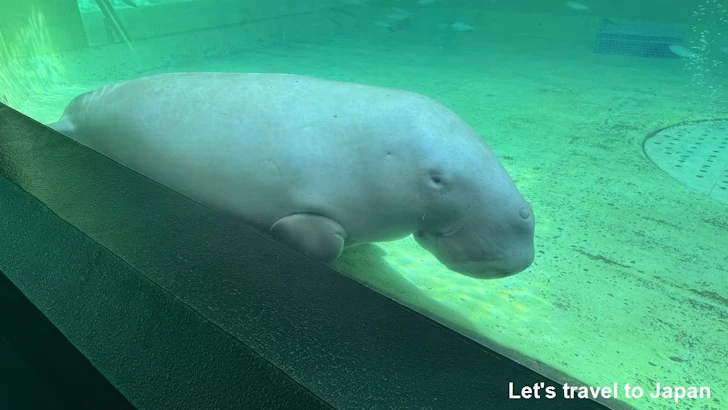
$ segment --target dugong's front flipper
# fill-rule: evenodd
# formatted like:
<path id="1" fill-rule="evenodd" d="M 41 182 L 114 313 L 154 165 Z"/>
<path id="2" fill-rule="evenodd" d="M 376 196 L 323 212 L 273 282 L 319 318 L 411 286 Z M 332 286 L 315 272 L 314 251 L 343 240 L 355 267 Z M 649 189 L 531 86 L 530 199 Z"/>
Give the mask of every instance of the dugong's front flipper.
<path id="1" fill-rule="evenodd" d="M 47 124 L 47 126 L 67 136 L 72 134 L 74 128 L 70 121 L 64 118 L 55 123 Z"/>
<path id="2" fill-rule="evenodd" d="M 271 228 L 270 233 L 274 238 L 303 253 L 319 261 L 326 263 L 332 262 L 338 258 L 342 252 L 347 234 L 345 230 L 339 223 L 319 214 L 311 213 L 297 213 L 279 219 Z"/>

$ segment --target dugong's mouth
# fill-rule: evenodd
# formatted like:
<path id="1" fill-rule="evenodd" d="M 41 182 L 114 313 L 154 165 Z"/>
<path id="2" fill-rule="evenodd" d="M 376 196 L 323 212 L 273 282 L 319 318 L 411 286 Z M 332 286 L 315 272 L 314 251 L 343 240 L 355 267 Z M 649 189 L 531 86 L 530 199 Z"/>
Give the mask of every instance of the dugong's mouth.
<path id="1" fill-rule="evenodd" d="M 488 242 L 476 234 L 468 235 L 464 238 L 455 239 L 446 237 L 442 235 L 418 231 L 414 235 L 417 242 L 436 257 L 445 267 L 454 272 L 475 278 L 484 279 L 496 279 L 511 276 L 521 272 L 528 268 L 533 263 L 534 253 L 533 242 L 525 243 L 505 249 L 482 246 Z"/>
<path id="2" fill-rule="evenodd" d="M 482 259 L 482 260 L 463 261 L 444 264 L 448 269 L 464 275 L 480 279 L 496 279 L 503 278 L 514 275 L 526 269 L 525 268 L 519 269 L 514 267 L 506 268 L 508 267 L 498 266 L 499 263 Z"/>

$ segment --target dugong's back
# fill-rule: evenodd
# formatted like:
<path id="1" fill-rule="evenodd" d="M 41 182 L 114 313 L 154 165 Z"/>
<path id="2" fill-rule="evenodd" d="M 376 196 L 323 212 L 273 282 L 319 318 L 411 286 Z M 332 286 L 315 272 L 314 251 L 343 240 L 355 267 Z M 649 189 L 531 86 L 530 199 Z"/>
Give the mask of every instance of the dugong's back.
<path id="1" fill-rule="evenodd" d="M 359 241 L 386 240 L 407 235 L 400 227 L 402 216 L 390 213 L 414 196 L 413 187 L 402 183 L 393 190 L 397 195 L 376 195 L 383 183 L 399 184 L 390 177 L 412 171 L 412 162 L 428 156 L 423 150 L 431 149 L 423 135 L 423 144 L 412 145 L 412 137 L 421 122 L 407 120 L 420 111 L 412 107 L 412 100 L 431 105 L 431 100 L 416 94 L 375 87 L 287 75 L 223 73 L 175 73 L 142 78 L 104 87 L 77 97 L 68 106 L 61 120 L 51 126 L 79 142 L 152 179 L 204 203 L 242 215 L 253 225 L 266 230 L 279 218 L 294 212 L 316 212 L 328 215 L 346 225 L 352 235 L 356 237 L 357 225 L 375 219 L 391 229 L 381 229 L 381 238 L 350 238 Z M 351 216 L 366 213 L 382 213 L 359 221 Z M 387 152 L 399 155 L 398 161 L 386 161 Z M 435 117 L 428 122 L 438 122 L 438 108 L 427 114 Z M 441 121 L 450 121 L 447 113 L 443 112 Z"/>

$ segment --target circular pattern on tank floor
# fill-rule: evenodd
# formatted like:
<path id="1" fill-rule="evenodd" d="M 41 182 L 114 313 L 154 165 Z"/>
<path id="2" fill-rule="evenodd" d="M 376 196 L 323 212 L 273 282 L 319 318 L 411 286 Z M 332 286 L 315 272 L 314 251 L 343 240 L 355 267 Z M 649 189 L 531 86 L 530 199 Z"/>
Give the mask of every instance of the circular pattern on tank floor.
<path id="1" fill-rule="evenodd" d="M 644 150 L 648 157 L 659 167 L 667 173 L 681 182 L 728 205 L 728 120 L 711 120 L 676 125 L 659 131 L 645 141 Z"/>

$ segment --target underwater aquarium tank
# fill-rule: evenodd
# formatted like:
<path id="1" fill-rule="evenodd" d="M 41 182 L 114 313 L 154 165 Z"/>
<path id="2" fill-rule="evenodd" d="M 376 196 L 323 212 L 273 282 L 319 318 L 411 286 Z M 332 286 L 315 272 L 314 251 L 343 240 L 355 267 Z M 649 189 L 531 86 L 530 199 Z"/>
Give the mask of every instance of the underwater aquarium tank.
<path id="1" fill-rule="evenodd" d="M 0 102 L 43 124 L 58 122 L 69 102 L 82 93 L 136 78 L 176 72 L 281 73 L 395 89 L 429 97 L 462 119 L 490 148 L 525 200 L 535 222 L 533 263 L 490 280 L 450 269 L 416 235 L 346 248 L 330 265 L 338 272 L 496 352 L 572 388 L 556 394 L 596 400 L 613 409 L 728 409 L 728 2 L 724 0 L 665 1 L 591 0 L 307 0 L 7 0 L 0 2 Z M 419 154 L 418 134 L 394 120 L 392 138 L 407 136 L 413 145 L 400 147 L 408 156 Z M 379 187 L 385 191 L 401 192 L 397 174 L 366 186 L 335 184 L 353 192 Z M 361 168 L 364 174 L 380 175 L 386 163 L 341 158 L 339 162 Z M 383 140 L 363 132 L 345 140 L 362 152 Z M 490 230 L 486 242 L 496 248 L 505 241 L 503 231 Z M 455 147 L 457 139 L 443 134 L 434 153 Z M 464 175 L 488 188 L 494 184 L 489 175 Z M 482 214 L 494 218 L 496 198 L 482 204 Z M 155 118 L 158 124 L 173 124 L 180 119 L 166 114 Z M 199 104 L 215 107 L 216 100 L 202 97 Z M 294 114 L 284 120 L 288 124 L 305 121 Z M 135 110 L 136 99 L 132 93 L 125 104 Z M 454 210 L 476 206 L 455 201 Z M 423 119 L 435 115 L 414 106 Z M 370 118 L 364 105 L 360 116 Z M 184 92 L 185 79 L 176 84 Z M 523 392 L 515 386 L 514 399 Z"/>

